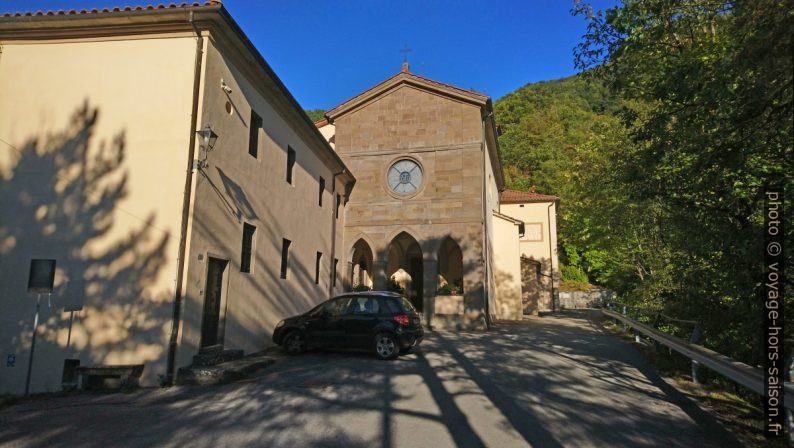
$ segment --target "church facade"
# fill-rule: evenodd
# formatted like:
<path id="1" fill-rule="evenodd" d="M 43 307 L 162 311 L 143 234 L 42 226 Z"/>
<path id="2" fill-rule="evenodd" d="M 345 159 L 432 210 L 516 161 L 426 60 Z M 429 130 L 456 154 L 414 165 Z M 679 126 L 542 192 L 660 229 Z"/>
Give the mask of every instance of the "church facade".
<path id="1" fill-rule="evenodd" d="M 347 203 L 344 238 L 347 255 L 347 277 L 351 288 L 395 289 L 403 292 L 424 315 L 427 323 L 436 327 L 484 328 L 495 319 L 517 319 L 523 314 L 552 309 L 551 274 L 547 283 L 536 275 L 522 281 L 521 258 L 543 264 L 539 251 L 520 247 L 528 224 L 500 210 L 500 195 L 506 192 L 499 151 L 498 131 L 491 101 L 487 96 L 410 73 L 408 64 L 404 63 L 401 71 L 373 87 L 327 111 L 325 118 L 315 123 L 358 179 Z M 522 198 L 526 205 L 544 202 L 555 208 L 557 197 L 536 195 Z M 555 241 L 546 260 L 546 273 L 556 268 Z M 550 213 L 540 226 L 549 230 Z M 541 233 L 541 238 L 548 242 L 550 237 Z M 507 249 L 511 255 L 495 252 Z"/>
<path id="2" fill-rule="evenodd" d="M 9 94 L 0 95 L 0 205 L 5 212 L 0 220 L 0 332 L 0 393 L 21 393 L 26 387 L 26 367 L 31 364 L 30 391 L 59 390 L 66 364 L 94 365 L 145 364 L 142 384 L 168 383 L 197 354 L 219 347 L 254 352 L 266 348 L 275 325 L 285 317 L 301 313 L 329 297 L 356 289 L 401 290 L 424 315 L 426 325 L 450 328 L 486 328 L 491 322 L 554 309 L 556 280 L 556 197 L 505 190 L 499 153 L 497 121 L 489 97 L 412 74 L 407 67 L 385 81 L 328 111 L 323 121 L 314 124 L 219 1 L 201 3 L 69 12 L 41 12 L 0 16 L 0 90 Z M 54 266 L 51 288 L 39 302 L 28 276 L 42 259 Z"/>

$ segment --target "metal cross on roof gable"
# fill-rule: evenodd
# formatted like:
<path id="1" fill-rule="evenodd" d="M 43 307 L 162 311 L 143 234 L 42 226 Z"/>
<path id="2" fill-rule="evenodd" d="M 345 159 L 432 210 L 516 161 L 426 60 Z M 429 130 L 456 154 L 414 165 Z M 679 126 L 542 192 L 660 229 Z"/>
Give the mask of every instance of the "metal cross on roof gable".
<path id="1" fill-rule="evenodd" d="M 403 62 L 408 62 L 407 57 L 408 57 L 408 53 L 412 51 L 412 49 L 408 48 L 406 43 L 403 49 L 399 50 L 403 55 L 404 57 Z"/>

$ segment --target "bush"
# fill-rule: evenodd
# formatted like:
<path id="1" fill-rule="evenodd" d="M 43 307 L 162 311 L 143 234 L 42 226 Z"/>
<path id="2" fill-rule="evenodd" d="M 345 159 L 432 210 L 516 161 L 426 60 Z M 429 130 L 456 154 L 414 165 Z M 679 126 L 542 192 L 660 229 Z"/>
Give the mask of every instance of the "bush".
<path id="1" fill-rule="evenodd" d="M 437 289 L 436 295 L 461 295 L 463 291 L 462 292 L 462 287 L 458 285 L 453 285 L 447 284 Z"/>
<path id="2" fill-rule="evenodd" d="M 355 292 L 370 291 L 371 289 L 370 287 L 364 284 L 358 284 L 353 287 L 353 291 Z"/>
<path id="3" fill-rule="evenodd" d="M 587 275 L 581 268 L 577 266 L 573 266 L 560 263 L 560 268 L 562 276 L 563 281 L 566 281 L 580 283 L 589 283 L 589 279 Z"/>

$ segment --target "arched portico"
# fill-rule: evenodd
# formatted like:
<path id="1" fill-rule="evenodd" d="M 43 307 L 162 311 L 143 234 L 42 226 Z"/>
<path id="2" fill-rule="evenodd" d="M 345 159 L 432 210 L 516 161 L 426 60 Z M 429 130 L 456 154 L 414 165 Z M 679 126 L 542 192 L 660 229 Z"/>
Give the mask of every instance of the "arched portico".
<path id="1" fill-rule="evenodd" d="M 365 287 L 372 289 L 374 283 L 373 273 L 374 271 L 374 261 L 373 252 L 369 244 L 363 238 L 359 238 L 353 246 L 351 251 L 350 260 L 351 265 L 349 272 L 350 288 Z"/>
<path id="2" fill-rule="evenodd" d="M 423 253 L 419 242 L 409 232 L 401 231 L 389 243 L 386 251 L 385 270 L 386 278 L 404 290 L 404 294 L 419 311 L 424 310 L 424 274 Z"/>
<path id="3" fill-rule="evenodd" d="M 454 239 L 449 236 L 443 239 L 438 251 L 438 288 L 447 288 L 451 294 L 463 294 L 463 254 L 461 248 Z"/>

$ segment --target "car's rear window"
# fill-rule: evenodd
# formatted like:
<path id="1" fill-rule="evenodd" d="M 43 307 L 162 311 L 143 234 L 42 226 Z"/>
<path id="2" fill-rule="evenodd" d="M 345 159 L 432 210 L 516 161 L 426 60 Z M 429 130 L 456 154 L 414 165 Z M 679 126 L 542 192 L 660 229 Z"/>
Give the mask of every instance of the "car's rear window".
<path id="1" fill-rule="evenodd" d="M 404 309 L 400 306 L 398 299 L 388 298 L 387 298 L 382 301 L 386 304 L 386 309 L 391 313 L 403 313 Z"/>
<path id="2" fill-rule="evenodd" d="M 403 298 L 387 298 L 382 301 L 384 301 L 389 312 L 394 313 L 404 313 L 408 311 L 416 312 L 412 304 L 407 299 Z"/>
<path id="3" fill-rule="evenodd" d="M 405 309 L 408 310 L 413 311 L 414 313 L 418 312 L 416 310 L 409 300 L 405 298 L 402 298 L 402 303 Z"/>

